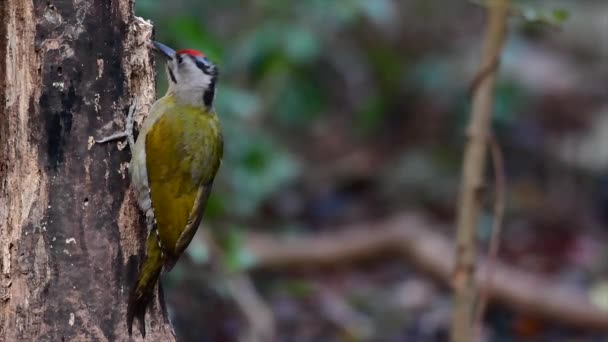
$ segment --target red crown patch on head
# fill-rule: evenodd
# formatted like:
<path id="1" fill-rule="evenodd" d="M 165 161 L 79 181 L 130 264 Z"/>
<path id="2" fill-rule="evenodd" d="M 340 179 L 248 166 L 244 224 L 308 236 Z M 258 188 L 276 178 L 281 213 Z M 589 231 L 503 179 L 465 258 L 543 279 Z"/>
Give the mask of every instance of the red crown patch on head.
<path id="1" fill-rule="evenodd" d="M 196 50 L 190 49 L 185 49 L 177 51 L 177 54 L 185 54 L 197 57 L 204 57 L 206 56 L 202 53 Z"/>

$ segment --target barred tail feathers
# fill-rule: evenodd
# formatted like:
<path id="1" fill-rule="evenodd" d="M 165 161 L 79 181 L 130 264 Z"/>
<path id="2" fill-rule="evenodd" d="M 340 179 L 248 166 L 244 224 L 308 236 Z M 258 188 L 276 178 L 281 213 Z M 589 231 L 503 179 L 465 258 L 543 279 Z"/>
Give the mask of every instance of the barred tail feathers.
<path id="1" fill-rule="evenodd" d="M 136 284 L 132 290 L 130 295 L 127 312 L 127 324 L 129 335 L 132 335 L 132 325 L 135 317 L 139 321 L 141 334 L 145 337 L 145 316 L 146 310 L 154 297 L 154 290 L 160 276 L 166 258 L 159 245 L 159 239 L 156 230 L 152 230 L 149 235 L 146 244 L 147 247 L 146 258 L 140 270 Z"/>

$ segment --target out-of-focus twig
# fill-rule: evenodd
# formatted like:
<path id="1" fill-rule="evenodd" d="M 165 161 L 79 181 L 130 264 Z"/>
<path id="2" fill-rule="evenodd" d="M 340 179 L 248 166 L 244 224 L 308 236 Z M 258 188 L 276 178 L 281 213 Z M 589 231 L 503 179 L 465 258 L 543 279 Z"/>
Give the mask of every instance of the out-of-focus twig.
<path id="1" fill-rule="evenodd" d="M 239 311 L 243 316 L 247 323 L 246 328 L 241 331 L 239 338 L 239 342 L 260 342 L 273 341 L 275 336 L 275 322 L 272 312 L 258 293 L 248 274 L 244 271 L 229 271 L 222 261 L 226 254 L 218 244 L 219 235 L 210 236 L 214 234 L 203 234 L 205 242 L 210 252 L 209 265 L 212 273 L 209 275 L 215 277 L 227 290 L 227 295 L 236 305 Z"/>
<path id="2" fill-rule="evenodd" d="M 273 341 L 275 332 L 274 322 L 274 317 L 270 309 L 259 295 L 247 273 L 239 272 L 237 273 L 229 273 L 225 274 L 227 286 L 232 297 L 247 320 L 248 328 L 238 341 L 245 342 L 258 342 Z"/>
<path id="3" fill-rule="evenodd" d="M 374 258 L 399 256 L 423 272 L 432 276 L 449 286 L 452 267 L 453 245 L 448 238 L 434 231 L 444 229 L 415 213 L 403 213 L 381 221 L 359 224 L 341 228 L 331 232 L 299 237 L 280 237 L 276 235 L 250 232 L 243 246 L 254 256 L 256 261 L 252 266 L 252 270 L 292 271 L 299 268 L 306 269 L 317 268 L 325 266 L 350 265 L 358 260 Z M 499 302 L 515 311 L 573 327 L 602 331 L 608 331 L 608 312 L 591 303 L 586 293 L 575 287 L 563 284 L 556 280 L 520 270 L 497 261 L 493 269 L 492 279 L 478 275 L 475 280 L 479 288 L 486 289 L 490 302 Z M 481 274 L 485 275 L 486 262 L 479 261 Z"/>
<path id="4" fill-rule="evenodd" d="M 325 316 L 326 320 L 339 329 L 348 341 L 367 341 L 373 338 L 375 328 L 371 319 L 353 308 L 350 303 L 345 300 L 344 296 L 327 289 L 319 291 L 319 306 L 323 315 Z"/>
<path id="5" fill-rule="evenodd" d="M 456 342 L 472 342 L 472 328 L 476 290 L 475 285 L 476 238 L 476 229 L 482 204 L 483 177 L 485 168 L 487 147 L 493 102 L 493 94 L 498 62 L 506 34 L 506 23 L 509 13 L 510 0 L 495 0 L 488 7 L 489 20 L 485 35 L 480 68 L 480 73 L 487 73 L 478 81 L 479 85 L 473 90 L 472 109 L 471 117 L 467 131 L 468 141 L 465 148 L 459 205 L 458 211 L 456 261 L 453 274 L 454 300 L 451 333 L 451 341 Z"/>
<path id="6" fill-rule="evenodd" d="M 499 144 L 496 137 L 493 135 L 490 139 L 490 152 L 492 159 L 495 178 L 495 193 L 494 216 L 490 241 L 489 246 L 485 276 L 485 283 L 489 284 L 492 283 L 493 272 L 497 261 L 500 244 L 500 239 L 506 203 L 506 179 L 504 161 L 503 155 Z M 479 300 L 474 321 L 475 332 L 478 338 L 481 336 L 482 331 L 483 317 L 488 300 L 488 287 L 482 287 L 480 290 Z"/>

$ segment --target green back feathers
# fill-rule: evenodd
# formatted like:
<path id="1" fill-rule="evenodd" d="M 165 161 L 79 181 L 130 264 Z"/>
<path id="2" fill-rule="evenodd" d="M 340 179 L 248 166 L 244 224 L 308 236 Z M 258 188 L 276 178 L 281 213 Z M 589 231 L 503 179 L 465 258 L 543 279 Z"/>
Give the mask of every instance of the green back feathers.
<path id="1" fill-rule="evenodd" d="M 146 257 L 140 269 L 137 283 L 132 290 L 129 301 L 127 316 L 129 335 L 134 318 L 139 319 L 141 332 L 145 337 L 145 312 L 153 296 L 153 292 L 162 269 L 169 270 L 190 242 L 200 224 L 207 199 L 210 193 L 213 180 L 221 162 L 223 151 L 223 142 L 219 121 L 215 113 L 199 107 L 179 105 L 170 94 L 156 101 L 149 116 L 145 121 L 132 153 L 131 174 L 136 189 L 142 196 L 138 196 L 138 202 L 145 212 L 149 209 L 150 202 L 146 195 L 149 193 L 156 222 L 148 238 L 146 245 Z"/>
<path id="2" fill-rule="evenodd" d="M 176 250 L 176 244 L 186 229 L 190 220 L 200 221 L 205 203 L 195 205 L 202 188 L 211 184 L 220 164 L 223 151 L 223 143 L 220 131 L 219 121 L 215 113 L 196 107 L 177 105 L 168 100 L 160 109 L 162 113 L 150 128 L 146 138 L 146 165 L 157 226 L 163 248 L 170 254 L 179 254 L 182 250 Z"/>

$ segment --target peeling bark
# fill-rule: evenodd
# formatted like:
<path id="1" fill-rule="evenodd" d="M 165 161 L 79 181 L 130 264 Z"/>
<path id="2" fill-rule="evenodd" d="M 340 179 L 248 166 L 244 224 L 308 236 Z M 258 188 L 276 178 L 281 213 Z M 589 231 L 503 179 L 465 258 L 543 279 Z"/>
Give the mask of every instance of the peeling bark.
<path id="1" fill-rule="evenodd" d="M 151 25 L 133 15 L 133 0 L 76 0 L 54 1 L 28 0 L 1 0 L 0 5 L 0 38 L 0 105 L 0 341 L 129 341 L 125 322 L 127 298 L 142 255 L 145 233 L 128 180 L 126 166 L 130 156 L 127 150 L 119 151 L 116 145 L 92 146 L 92 137 L 120 128 L 133 97 L 139 98 L 139 114 L 145 113 L 154 99 L 153 64 L 147 45 L 152 33 Z M 148 314 L 148 341 L 174 341 L 175 337 L 162 306 L 158 302 Z M 142 340 L 138 334 L 131 340 Z"/>

